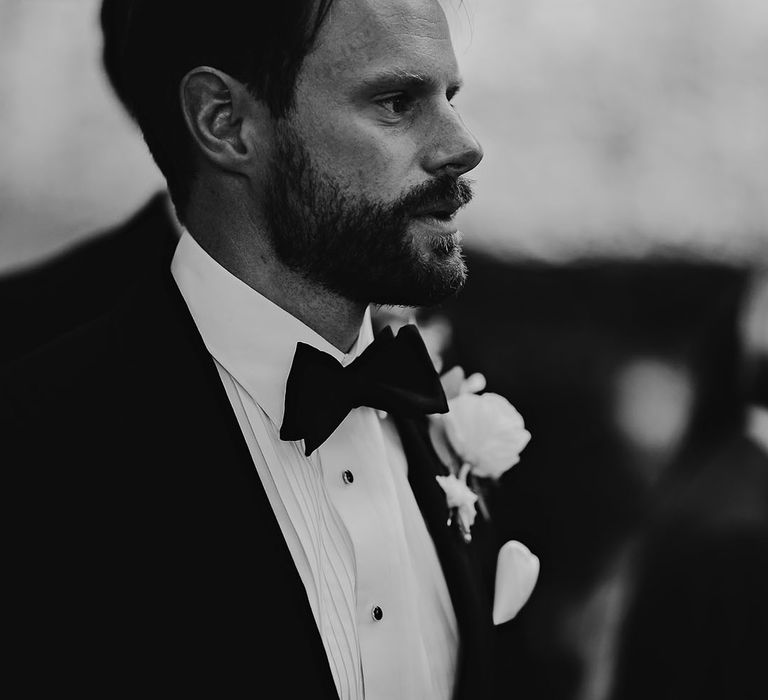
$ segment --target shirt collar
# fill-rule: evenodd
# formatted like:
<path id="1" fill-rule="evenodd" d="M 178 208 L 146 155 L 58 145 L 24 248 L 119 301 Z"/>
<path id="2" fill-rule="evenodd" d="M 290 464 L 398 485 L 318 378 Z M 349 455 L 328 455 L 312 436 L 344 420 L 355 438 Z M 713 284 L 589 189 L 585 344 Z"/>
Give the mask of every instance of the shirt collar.
<path id="1" fill-rule="evenodd" d="M 182 234 L 171 264 L 171 272 L 210 354 L 238 381 L 278 427 L 282 424 L 286 385 L 297 343 L 303 342 L 330 355 L 343 365 L 348 365 L 374 340 L 369 307 L 366 311 L 357 340 L 349 352 L 343 353 L 295 317 L 247 285 L 214 260 L 185 229 Z"/>

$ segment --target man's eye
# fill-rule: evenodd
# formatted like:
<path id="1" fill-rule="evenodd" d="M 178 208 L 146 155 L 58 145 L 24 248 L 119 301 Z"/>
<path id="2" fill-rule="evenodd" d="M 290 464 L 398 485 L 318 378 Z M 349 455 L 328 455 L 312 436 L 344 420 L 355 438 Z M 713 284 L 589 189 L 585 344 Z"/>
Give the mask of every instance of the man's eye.
<path id="1" fill-rule="evenodd" d="M 412 106 L 412 100 L 408 95 L 402 94 L 396 94 L 380 99 L 377 103 L 392 114 L 402 114 L 410 110 Z"/>

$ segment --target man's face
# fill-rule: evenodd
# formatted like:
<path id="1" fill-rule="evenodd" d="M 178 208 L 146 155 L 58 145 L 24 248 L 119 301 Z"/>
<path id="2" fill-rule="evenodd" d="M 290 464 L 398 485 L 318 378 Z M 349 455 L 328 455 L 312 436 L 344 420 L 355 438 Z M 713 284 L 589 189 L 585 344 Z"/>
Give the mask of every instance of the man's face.
<path id="1" fill-rule="evenodd" d="M 453 214 L 471 198 L 470 186 L 459 177 L 476 166 L 482 157 L 481 147 L 465 127 L 451 103 L 460 82 L 446 19 L 436 0 L 336 0 L 312 51 L 307 57 L 297 80 L 294 110 L 278 123 L 266 213 L 278 254 L 289 266 L 329 289 L 355 301 L 420 306 L 433 304 L 461 289 L 466 273 Z"/>

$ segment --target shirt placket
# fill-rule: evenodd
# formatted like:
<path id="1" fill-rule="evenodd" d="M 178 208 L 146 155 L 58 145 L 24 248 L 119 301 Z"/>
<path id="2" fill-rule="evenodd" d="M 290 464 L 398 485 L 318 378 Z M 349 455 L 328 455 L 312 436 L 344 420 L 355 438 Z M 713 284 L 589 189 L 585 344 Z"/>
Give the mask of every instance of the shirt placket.
<path id="1" fill-rule="evenodd" d="M 387 462 L 383 434 L 374 410 L 362 408 L 353 411 L 320 450 L 324 478 L 328 495 L 343 521 L 353 545 L 355 561 L 357 622 L 366 700 L 413 697 L 414 671 L 412 667 L 418 657 L 413 648 L 414 641 L 408 631 L 409 599 L 412 595 L 409 584 L 407 550 L 400 508 L 390 468 Z"/>

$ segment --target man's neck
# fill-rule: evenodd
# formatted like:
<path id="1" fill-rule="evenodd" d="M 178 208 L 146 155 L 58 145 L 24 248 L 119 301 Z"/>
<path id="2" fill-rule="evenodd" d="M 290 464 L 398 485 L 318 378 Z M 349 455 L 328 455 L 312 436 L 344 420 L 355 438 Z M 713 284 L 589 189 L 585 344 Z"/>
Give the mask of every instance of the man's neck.
<path id="1" fill-rule="evenodd" d="M 231 273 L 253 289 L 302 322 L 344 353 L 348 352 L 357 340 L 367 304 L 351 301 L 312 282 L 284 265 L 276 256 L 266 236 L 260 235 L 254 231 L 247 239 L 247 244 L 242 244 L 243 237 L 215 235 L 206 222 L 189 221 L 186 228 L 210 256 Z"/>

